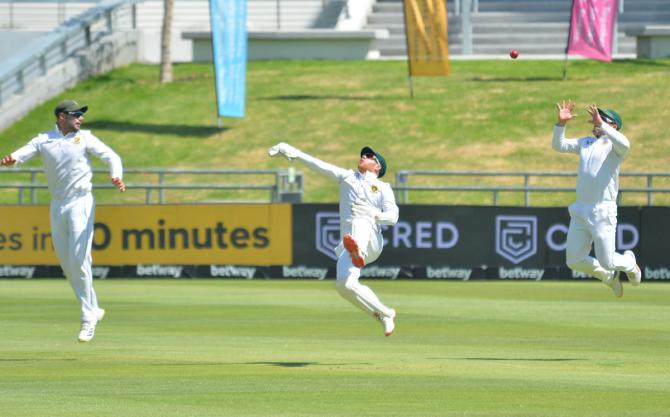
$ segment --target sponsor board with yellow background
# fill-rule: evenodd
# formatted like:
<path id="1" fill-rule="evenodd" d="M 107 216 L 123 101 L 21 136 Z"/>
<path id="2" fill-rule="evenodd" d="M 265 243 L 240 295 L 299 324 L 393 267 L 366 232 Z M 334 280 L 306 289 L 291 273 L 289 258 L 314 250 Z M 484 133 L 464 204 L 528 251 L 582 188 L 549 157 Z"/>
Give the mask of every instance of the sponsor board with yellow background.
<path id="1" fill-rule="evenodd" d="M 195 265 L 216 264 L 255 265 L 280 265 L 292 263 L 292 217 L 290 204 L 225 204 L 221 205 L 128 205 L 100 206 L 96 208 L 93 250 L 94 264 L 107 265 L 166 264 Z M 0 206 L 0 264 L 17 265 L 58 265 L 50 235 L 49 206 Z"/>

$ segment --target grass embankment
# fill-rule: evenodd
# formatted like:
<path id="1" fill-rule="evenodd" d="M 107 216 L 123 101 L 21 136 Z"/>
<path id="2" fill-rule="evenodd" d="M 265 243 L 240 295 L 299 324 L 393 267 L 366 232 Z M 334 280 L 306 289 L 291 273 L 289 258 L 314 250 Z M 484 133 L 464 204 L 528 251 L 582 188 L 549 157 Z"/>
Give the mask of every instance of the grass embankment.
<path id="1" fill-rule="evenodd" d="M 556 118 L 555 102 L 569 98 L 579 104 L 579 118 L 570 124 L 568 134 L 577 138 L 591 132 L 583 106 L 592 103 L 618 110 L 624 118 L 624 131 L 632 141 L 632 152 L 622 168 L 622 172 L 663 172 L 668 170 L 666 122 L 670 117 L 670 61 L 627 60 L 603 63 L 584 60 L 569 62 L 569 81 L 562 81 L 562 61 L 453 61 L 453 74 L 447 78 L 414 78 L 415 99 L 409 99 L 406 64 L 400 61 L 340 62 L 317 61 L 299 62 L 251 62 L 248 67 L 247 116 L 242 119 L 225 119 L 223 131 L 217 128 L 213 73 L 211 65 L 176 65 L 174 83 L 160 85 L 157 66 L 133 65 L 83 82 L 32 111 L 22 120 L 0 134 L 0 153 L 5 154 L 20 146 L 37 133 L 51 128 L 55 103 L 64 98 L 74 98 L 91 106 L 84 124 L 121 154 L 127 167 L 234 168 L 286 168 L 286 161 L 267 158 L 266 148 L 282 139 L 316 156 L 343 167 L 354 167 L 359 147 L 369 144 L 384 154 L 389 163 L 388 181 L 395 182 L 394 174 L 401 169 L 511 171 L 576 171 L 577 158 L 573 155 L 561 155 L 550 149 L 551 130 Z M 491 204 L 491 194 L 412 193 L 411 202 L 458 204 Z M 336 186 L 326 178 L 307 172 L 305 202 L 336 201 Z M 200 191 L 168 195 L 170 201 L 211 201 L 234 198 L 264 198 L 268 193 L 244 193 Z M 107 191 L 98 194 L 98 202 L 144 201 L 144 192 L 136 191 L 121 197 Z M 574 198 L 572 192 L 558 195 L 533 197 L 534 204 L 565 205 Z M 541 180 L 533 184 L 574 187 L 574 178 Z M 521 185 L 521 180 L 488 178 L 475 184 Z M 502 194 L 499 204 L 522 204 L 521 194 Z M 627 194 L 623 204 L 644 204 L 644 195 Z M 0 202 L 16 202 L 16 191 L 0 191 Z M 130 174 L 126 179 L 130 183 L 149 183 L 149 178 Z M 645 186 L 644 180 L 624 180 L 621 186 Z M 215 182 L 212 178 L 183 179 L 187 181 Z M 659 203 L 670 202 L 670 197 L 657 199 Z M 42 201 L 47 201 L 45 193 L 40 193 Z M 40 166 L 38 160 L 28 166 Z"/>

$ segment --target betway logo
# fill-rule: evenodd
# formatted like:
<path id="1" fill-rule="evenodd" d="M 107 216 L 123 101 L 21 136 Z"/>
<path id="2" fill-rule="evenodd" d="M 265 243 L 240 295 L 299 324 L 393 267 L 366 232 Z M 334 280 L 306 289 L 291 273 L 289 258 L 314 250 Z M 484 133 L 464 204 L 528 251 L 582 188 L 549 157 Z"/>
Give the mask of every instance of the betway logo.
<path id="1" fill-rule="evenodd" d="M 428 279 L 458 279 L 466 281 L 470 279 L 472 273 L 472 269 L 464 268 L 449 268 L 451 267 L 433 268 L 428 266 L 426 270 L 426 274 Z"/>
<path id="2" fill-rule="evenodd" d="M 170 276 L 176 278 L 181 277 L 181 273 L 183 268 L 180 266 L 173 266 L 151 265 L 138 265 L 136 271 L 138 276 L 156 276 L 160 277 L 165 276 Z"/>
<path id="3" fill-rule="evenodd" d="M 108 276 L 110 269 L 109 267 L 92 267 L 92 276 L 96 278 L 102 279 L 106 279 Z"/>
<path id="4" fill-rule="evenodd" d="M 224 266 L 210 265 L 210 273 L 212 277 L 242 277 L 247 279 L 251 279 L 255 276 L 256 268 L 252 267 L 239 267 L 228 265 L 229 266 Z"/>
<path id="5" fill-rule="evenodd" d="M 592 278 L 591 276 L 585 273 L 577 271 L 572 270 L 571 273 L 571 277 L 574 279 L 588 279 Z"/>
<path id="6" fill-rule="evenodd" d="M 644 280 L 670 280 L 670 269 L 666 268 L 662 268 L 654 269 L 647 267 L 644 270 Z"/>
<path id="7" fill-rule="evenodd" d="M 378 277 L 394 279 L 398 278 L 400 267 L 385 267 L 371 266 L 367 266 L 361 270 L 361 277 Z"/>
<path id="8" fill-rule="evenodd" d="M 524 279 L 541 280 L 544 273 L 544 269 L 526 269 L 518 267 L 509 269 L 503 267 L 498 268 L 499 277 L 502 279 Z"/>
<path id="9" fill-rule="evenodd" d="M 1 267 L 0 268 L 0 277 L 20 277 L 29 279 L 33 277 L 36 267 L 15 267 L 6 265 Z"/>
<path id="10" fill-rule="evenodd" d="M 282 266 L 283 278 L 316 278 L 320 280 L 325 279 L 327 274 L 328 270 L 327 268 L 312 268 L 304 266 L 291 267 L 287 266 Z"/>

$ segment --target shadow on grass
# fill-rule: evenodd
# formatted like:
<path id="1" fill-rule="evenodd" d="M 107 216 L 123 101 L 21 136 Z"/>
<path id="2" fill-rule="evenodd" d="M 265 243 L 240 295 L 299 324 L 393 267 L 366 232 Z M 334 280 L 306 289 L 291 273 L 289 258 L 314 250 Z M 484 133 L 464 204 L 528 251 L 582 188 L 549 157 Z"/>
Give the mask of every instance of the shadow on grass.
<path id="1" fill-rule="evenodd" d="M 670 67 L 670 60 L 661 61 L 646 59 L 626 59 L 622 60 L 613 60 L 612 63 L 618 66 L 630 65 L 633 66 L 653 66 L 666 67 Z"/>
<path id="2" fill-rule="evenodd" d="M 311 366 L 333 366 L 356 365 L 370 365 L 366 363 L 358 363 L 354 364 L 348 363 L 330 363 L 308 362 L 248 362 L 244 364 L 253 365 L 267 365 L 274 366 L 291 368 L 295 368 Z"/>
<path id="3" fill-rule="evenodd" d="M 15 358 L 11 359 L 7 358 L 0 358 L 0 362 L 40 362 L 67 361 L 75 361 L 78 359 L 72 358 Z"/>
<path id="4" fill-rule="evenodd" d="M 160 135 L 174 135 L 188 137 L 208 137 L 212 135 L 224 132 L 230 129 L 226 127 L 220 128 L 213 126 L 196 126 L 186 125 L 164 124 L 153 124 L 125 122 L 102 120 L 88 122 L 82 127 L 85 129 L 100 129 L 124 132 L 139 132 Z"/>
<path id="5" fill-rule="evenodd" d="M 535 82 L 558 81 L 563 81 L 562 75 L 559 76 L 551 77 L 502 77 L 490 78 L 476 77 L 468 79 L 467 81 L 480 82 Z"/>
<path id="6" fill-rule="evenodd" d="M 268 365 L 281 367 L 294 368 L 304 367 L 314 365 L 319 365 L 319 362 L 250 362 L 246 364 L 253 365 Z"/>
<path id="7" fill-rule="evenodd" d="M 541 362 L 560 362 L 577 361 L 581 361 L 585 359 L 573 358 L 509 358 L 487 357 L 467 357 L 465 358 L 451 358 L 457 360 L 480 361 L 518 361 Z"/>
<path id="8" fill-rule="evenodd" d="M 260 97 L 256 100 L 265 100 L 288 101 L 296 101 L 319 100 L 332 100 L 355 101 L 370 101 L 386 99 L 389 97 L 373 96 L 350 96 L 328 95 L 281 95 L 279 96 Z"/>
<path id="9" fill-rule="evenodd" d="M 246 365 L 267 365 L 283 367 L 292 368 L 304 367 L 312 365 L 320 365 L 319 363 L 313 362 L 254 362 L 236 363 L 214 362 L 182 362 L 180 363 L 159 363 L 153 365 L 160 366 L 223 366 Z"/>

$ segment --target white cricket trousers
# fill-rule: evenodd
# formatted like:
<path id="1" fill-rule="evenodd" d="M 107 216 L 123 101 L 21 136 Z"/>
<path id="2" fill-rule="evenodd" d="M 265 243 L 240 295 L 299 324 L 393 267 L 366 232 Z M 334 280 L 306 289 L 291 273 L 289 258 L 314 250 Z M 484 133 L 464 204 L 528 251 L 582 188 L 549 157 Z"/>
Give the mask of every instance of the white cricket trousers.
<path id="1" fill-rule="evenodd" d="M 335 250 L 338 255 L 336 287 L 341 296 L 367 313 L 378 319 L 384 316 L 388 317 L 392 316 L 392 310 L 384 305 L 370 288 L 359 283 L 361 269 L 353 265 L 350 255 L 343 247 L 342 241 Z M 356 241 L 367 265 L 373 262 L 380 256 L 383 246 L 383 238 L 381 232 L 366 219 L 355 218 L 352 222 L 352 235 Z"/>
<path id="2" fill-rule="evenodd" d="M 92 262 L 91 252 L 94 227 L 94 203 L 92 193 L 87 194 L 62 201 L 52 200 L 50 211 L 50 216 L 52 232 L 52 240 L 61 266 L 81 306 L 81 320 L 95 322 L 97 318 L 98 304 L 96 294 L 93 287 L 91 266 Z"/>
<path id="3" fill-rule="evenodd" d="M 628 257 L 615 252 L 615 239 L 617 223 L 617 205 L 612 202 L 606 202 L 595 204 L 589 204 L 575 201 L 569 208 L 571 219 L 568 231 L 567 240 L 566 258 L 567 264 L 572 270 L 588 274 L 602 281 L 609 279 L 615 271 L 632 272 L 635 268 L 634 262 Z M 592 243 L 594 247 L 596 258 L 589 256 Z"/>

